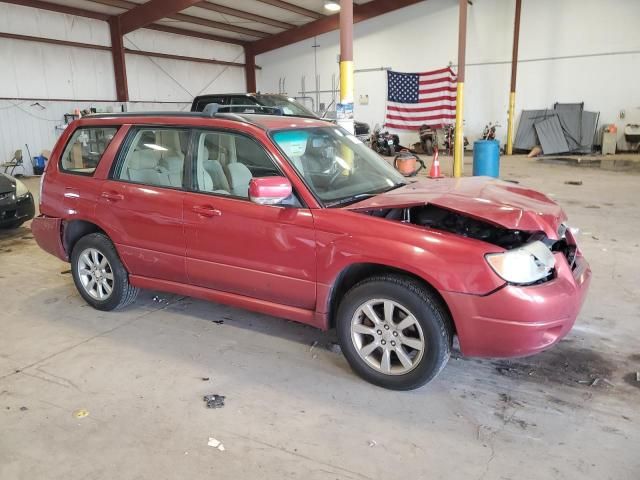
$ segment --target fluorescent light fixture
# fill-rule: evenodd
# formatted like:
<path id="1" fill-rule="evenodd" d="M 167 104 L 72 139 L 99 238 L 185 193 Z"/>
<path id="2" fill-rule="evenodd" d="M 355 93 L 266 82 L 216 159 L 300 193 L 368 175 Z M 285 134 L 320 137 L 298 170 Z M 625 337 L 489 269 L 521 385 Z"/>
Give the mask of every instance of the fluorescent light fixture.
<path id="1" fill-rule="evenodd" d="M 145 146 L 150 149 L 157 151 L 168 151 L 168 149 L 164 147 L 154 144 L 145 143 L 144 146 Z"/>
<path id="2" fill-rule="evenodd" d="M 332 12 L 336 12 L 340 10 L 340 5 L 338 1 L 325 1 L 324 6 L 325 9 Z"/>

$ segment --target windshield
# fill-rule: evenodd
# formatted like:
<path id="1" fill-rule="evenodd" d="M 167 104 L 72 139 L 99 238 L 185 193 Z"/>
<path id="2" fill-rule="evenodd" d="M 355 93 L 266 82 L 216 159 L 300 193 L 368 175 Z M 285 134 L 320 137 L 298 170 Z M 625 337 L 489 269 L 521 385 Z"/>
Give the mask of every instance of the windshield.
<path id="1" fill-rule="evenodd" d="M 294 100 L 287 97 L 276 95 L 254 95 L 259 104 L 267 106 L 278 107 L 282 108 L 285 115 L 294 116 L 299 116 L 317 118 L 317 116 L 311 111 L 307 109 L 302 105 Z"/>
<path id="2" fill-rule="evenodd" d="M 405 179 L 393 167 L 355 137 L 339 127 L 326 127 L 278 131 L 272 135 L 274 141 L 320 200 L 328 207 L 343 205 L 356 202 L 367 197 L 382 193 L 406 184 Z"/>

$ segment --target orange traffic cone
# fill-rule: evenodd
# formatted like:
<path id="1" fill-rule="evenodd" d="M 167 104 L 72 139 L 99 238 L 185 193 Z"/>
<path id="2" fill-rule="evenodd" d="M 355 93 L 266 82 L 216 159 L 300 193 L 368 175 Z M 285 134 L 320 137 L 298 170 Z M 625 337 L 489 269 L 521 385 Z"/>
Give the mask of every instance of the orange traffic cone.
<path id="1" fill-rule="evenodd" d="M 436 178 L 444 178 L 444 176 L 441 172 L 440 165 L 438 157 L 438 150 L 439 149 L 435 148 L 433 161 L 428 177 L 433 179 Z"/>

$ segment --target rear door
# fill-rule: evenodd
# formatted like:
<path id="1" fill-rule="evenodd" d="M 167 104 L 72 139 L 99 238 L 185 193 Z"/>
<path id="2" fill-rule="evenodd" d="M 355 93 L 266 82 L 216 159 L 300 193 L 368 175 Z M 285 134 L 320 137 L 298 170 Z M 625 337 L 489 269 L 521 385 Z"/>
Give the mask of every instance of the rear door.
<path id="1" fill-rule="evenodd" d="M 295 198 L 290 198 L 287 206 L 270 206 L 253 204 L 248 197 L 248 183 L 254 176 L 281 176 L 282 174 L 264 148 L 253 138 L 235 133 L 204 130 L 194 136 L 192 176 L 194 191 L 186 194 L 184 203 L 187 252 L 186 264 L 189 281 L 195 285 L 300 308 L 311 309 L 315 307 L 316 293 L 316 245 L 312 213 Z M 221 184 L 229 185 L 228 189 L 220 189 Z M 214 167 L 204 168 L 208 163 L 213 163 Z M 214 178 L 218 175 L 225 175 L 225 179 Z"/>
<path id="2" fill-rule="evenodd" d="M 123 259 L 131 274 L 181 283 L 186 283 L 185 258 L 185 245 L 183 216 L 184 186 L 185 182 L 184 173 L 191 131 L 185 128 L 175 127 L 139 126 L 131 128 L 109 178 L 102 185 L 97 215 L 108 227 Z"/>

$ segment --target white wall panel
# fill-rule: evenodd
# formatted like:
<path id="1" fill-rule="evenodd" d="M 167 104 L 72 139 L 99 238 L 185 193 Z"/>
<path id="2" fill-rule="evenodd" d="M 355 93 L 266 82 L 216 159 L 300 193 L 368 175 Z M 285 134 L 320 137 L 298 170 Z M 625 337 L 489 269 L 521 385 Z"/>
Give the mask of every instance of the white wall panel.
<path id="1" fill-rule="evenodd" d="M 103 51 L 0 38 L 0 63 L 3 69 L 0 79 L 0 98 L 10 98 L 0 101 L 0 163 L 9 160 L 16 149 L 22 148 L 26 157 L 25 143 L 29 145 L 32 155 L 37 155 L 44 149 L 50 150 L 59 136 L 64 114 L 91 107 L 120 109 L 120 103 L 114 102 L 116 95 L 112 60 L 110 51 Z M 194 94 L 245 91 L 244 68 L 130 55 L 126 55 L 130 98 L 129 111 L 160 110 L 189 110 Z M 49 12 L 31 8 L 0 3 L 0 31 L 5 32 L 110 46 L 109 28 L 105 22 Z M 126 36 L 124 46 L 133 49 L 238 62 L 244 62 L 244 51 L 240 46 L 140 29 Z M 92 102 L 39 100 L 40 107 L 31 100 L 19 100 L 19 98 L 96 100 Z"/>
<path id="2" fill-rule="evenodd" d="M 45 37 L 71 41 L 109 46 L 110 42 L 109 28 L 106 22 L 87 18 L 72 16 L 54 12 L 0 2 L 0 32 Z"/>
<path id="3" fill-rule="evenodd" d="M 518 83 L 517 110 L 550 107 L 556 102 L 585 102 L 585 108 L 601 112 L 600 123 L 617 123 L 620 134 L 625 123 L 640 122 L 640 91 L 634 83 L 640 75 L 640 54 L 600 55 L 612 52 L 640 51 L 637 21 L 640 16 L 640 3 L 636 0 L 617 0 L 603 3 L 597 0 L 538 0 L 523 2 Z M 430 0 L 355 25 L 354 52 L 355 68 L 391 67 L 397 71 L 419 72 L 457 63 L 458 2 L 453 0 Z M 498 120 L 503 126 L 497 133 L 505 142 L 514 8 L 513 0 L 477 0 L 469 8 L 467 50 L 467 77 L 465 85 L 465 132 L 471 140 L 478 139 L 486 122 Z M 306 90 L 314 90 L 314 38 L 258 56 L 257 63 L 264 68 L 258 74 L 258 88 L 263 91 L 277 91 L 279 78 L 286 77 L 286 90 L 291 96 L 299 93 L 301 76 L 306 76 Z M 386 90 L 386 72 L 356 73 L 355 79 L 356 117 L 373 125 L 384 121 Z M 323 90 L 331 88 L 331 76 L 338 73 L 339 40 L 337 31 L 317 37 L 318 70 Z M 416 133 L 400 133 L 404 143 L 416 141 Z M 369 94 L 370 105 L 357 105 L 359 94 Z M 321 102 L 330 102 L 331 94 L 322 94 Z M 626 120 L 618 119 L 620 109 L 626 110 Z M 579 55 L 594 55 L 580 58 L 561 58 Z"/>

